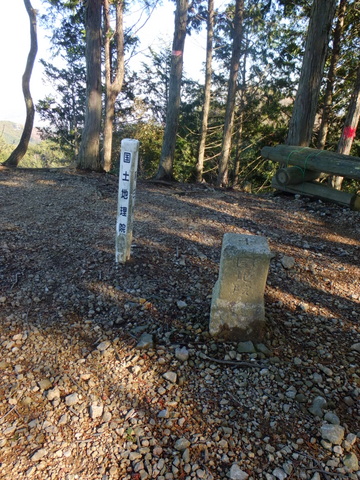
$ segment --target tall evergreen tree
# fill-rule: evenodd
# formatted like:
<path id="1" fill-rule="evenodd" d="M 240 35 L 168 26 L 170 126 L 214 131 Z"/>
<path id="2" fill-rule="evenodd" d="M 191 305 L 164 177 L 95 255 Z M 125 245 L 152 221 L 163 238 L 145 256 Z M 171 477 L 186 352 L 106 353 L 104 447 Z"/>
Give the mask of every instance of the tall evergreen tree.
<path id="1" fill-rule="evenodd" d="M 351 151 L 352 144 L 355 137 L 360 117 L 360 58 L 359 60 L 359 66 L 357 71 L 357 75 L 353 91 L 351 97 L 341 137 L 339 141 L 337 149 L 338 153 L 349 155 Z M 340 191 L 342 185 L 343 177 L 337 176 L 332 179 L 333 186 Z"/>
<path id="2" fill-rule="evenodd" d="M 290 121 L 287 142 L 290 145 L 308 146 L 310 144 L 316 113 L 318 100 L 326 57 L 331 27 L 335 11 L 337 0 L 314 0 L 312 7 L 307 35 L 305 50 L 297 93 L 295 99 L 292 116 Z"/>
<path id="3" fill-rule="evenodd" d="M 219 165 L 219 169 L 217 181 L 217 186 L 226 186 L 228 183 L 228 167 L 230 155 L 232 132 L 233 134 L 233 127 L 234 117 L 238 75 L 240 63 L 240 57 L 242 45 L 243 22 L 244 8 L 244 0 L 236 0 L 235 7 L 233 33 L 232 50 L 230 70 L 226 107 L 222 147 Z"/>
<path id="4" fill-rule="evenodd" d="M 104 39 L 105 61 L 105 106 L 103 156 L 103 167 L 105 171 L 110 171 L 112 163 L 112 150 L 115 109 L 116 100 L 122 88 L 125 73 L 124 62 L 124 37 L 123 20 L 124 0 L 116 0 L 113 2 L 115 6 L 116 25 L 114 33 L 112 32 L 110 22 L 110 5 L 109 0 L 103 0 L 104 4 Z M 116 53 L 115 68 L 112 68 L 111 61 L 111 43 L 115 43 Z"/>
<path id="5" fill-rule="evenodd" d="M 101 171 L 100 150 L 101 119 L 102 113 L 101 66 L 101 14 L 102 0 L 93 0 L 86 3 L 86 9 L 85 23 L 86 33 L 86 57 L 87 87 L 86 101 L 85 120 L 84 128 L 82 134 L 78 158 L 77 159 L 77 167 L 81 169 L 86 169 L 96 171 Z"/>
<path id="6" fill-rule="evenodd" d="M 317 141 L 317 148 L 324 149 L 326 142 L 329 126 L 334 91 L 336 79 L 336 69 L 337 69 L 341 51 L 341 43 L 344 26 L 344 19 L 347 6 L 348 0 L 341 0 L 338 9 L 336 25 L 333 36 L 331 57 L 327 77 L 326 86 L 323 104 L 321 120 Z"/>
<path id="7" fill-rule="evenodd" d="M 206 59 L 205 74 L 204 96 L 204 100 L 202 114 L 202 119 L 200 133 L 200 138 L 198 156 L 196 166 L 196 178 L 197 182 L 201 182 L 203 178 L 203 170 L 204 166 L 206 142 L 208 126 L 208 121 L 210 109 L 211 95 L 212 64 L 213 55 L 214 17 L 214 0 L 208 0 L 207 23 Z"/>
<path id="8" fill-rule="evenodd" d="M 181 81 L 183 69 L 183 56 L 188 15 L 189 0 L 176 0 L 175 25 L 172 48 L 172 55 L 170 76 L 169 89 L 169 100 L 167 108 L 166 124 L 165 128 L 161 155 L 159 163 L 159 167 L 155 177 L 156 179 L 167 180 L 173 180 L 173 166 L 175 149 L 176 137 L 178 127 L 180 104 Z"/>

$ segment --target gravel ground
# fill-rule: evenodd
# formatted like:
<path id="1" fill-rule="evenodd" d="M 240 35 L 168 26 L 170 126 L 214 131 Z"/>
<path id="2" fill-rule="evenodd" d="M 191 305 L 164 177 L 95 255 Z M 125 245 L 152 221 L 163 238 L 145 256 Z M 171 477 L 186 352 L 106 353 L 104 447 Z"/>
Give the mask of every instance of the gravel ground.
<path id="1" fill-rule="evenodd" d="M 0 478 L 53 480 L 223 479 L 242 480 L 305 479 L 314 480 L 360 479 L 360 335 L 360 214 L 344 208 L 302 198 L 269 195 L 257 196 L 235 191 L 215 190 L 205 186 L 172 185 L 138 182 L 132 258 L 125 266 L 115 265 L 114 238 L 118 182 L 114 177 L 68 171 L 10 171 L 3 168 L 0 172 L 1 235 L 0 246 Z M 225 232 L 266 235 L 273 255 L 266 290 L 267 332 L 262 344 L 215 342 L 208 333 L 211 292 L 217 278 L 222 238 Z"/>

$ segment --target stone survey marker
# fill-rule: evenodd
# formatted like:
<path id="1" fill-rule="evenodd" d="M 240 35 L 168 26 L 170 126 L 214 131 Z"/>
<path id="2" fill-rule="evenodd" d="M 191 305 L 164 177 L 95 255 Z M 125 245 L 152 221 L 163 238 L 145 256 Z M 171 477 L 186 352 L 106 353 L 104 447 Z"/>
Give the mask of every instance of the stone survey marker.
<path id="1" fill-rule="evenodd" d="M 264 292 L 268 273 L 271 253 L 266 238 L 259 236 L 228 233 L 224 235 L 221 254 L 219 276 L 213 290 L 209 327 L 211 335 L 219 339 L 227 341 L 260 341 L 263 336 L 265 324 Z"/>
<path id="2" fill-rule="evenodd" d="M 124 263 L 130 258 L 132 237 L 132 230 L 134 209 L 136 185 L 136 178 L 138 159 L 139 141 L 131 139 L 123 139 L 121 143 L 119 181 L 118 206 L 116 228 L 116 263 Z"/>

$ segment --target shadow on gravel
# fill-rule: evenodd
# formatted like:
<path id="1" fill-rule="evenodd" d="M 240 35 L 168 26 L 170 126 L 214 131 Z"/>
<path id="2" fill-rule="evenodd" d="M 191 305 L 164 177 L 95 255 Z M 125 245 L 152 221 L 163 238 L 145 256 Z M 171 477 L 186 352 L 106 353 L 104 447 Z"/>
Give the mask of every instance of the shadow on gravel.
<path id="1" fill-rule="evenodd" d="M 345 270 L 358 271 L 359 240 L 349 226 L 337 236 L 320 213 L 332 212 L 338 220 L 343 213 L 339 207 L 314 207 L 307 203 L 286 203 L 270 197 L 255 197 L 241 193 L 192 191 L 196 187 L 180 186 L 170 191 L 139 182 L 132 257 L 126 265 L 115 265 L 114 240 L 116 213 L 116 183 L 107 177 L 79 175 L 28 174 L 0 172 L 1 191 L 0 262 L 1 354 L 5 360 L 1 396 L 22 389 L 24 398 L 31 397 L 33 403 L 24 408 L 26 423 L 37 418 L 44 420 L 45 412 L 51 409 L 47 404 L 46 389 L 36 388 L 41 380 L 49 379 L 51 386 L 61 388 L 61 401 L 75 391 L 85 399 L 68 409 L 59 399 L 59 413 L 71 416 L 63 428 L 73 443 L 87 439 L 74 437 L 78 420 L 91 403 L 102 403 L 110 410 L 120 396 L 122 405 L 113 416 L 114 438 L 109 433 L 109 442 L 137 442 L 137 434 L 132 431 L 131 409 L 146 410 L 147 419 L 157 419 L 161 410 L 182 408 L 182 392 L 194 394 L 193 407 L 186 412 L 198 429 L 199 436 L 243 420 L 257 423 L 256 429 L 273 440 L 278 436 L 284 443 L 292 429 L 292 416 L 283 415 L 283 423 L 272 422 L 270 417 L 258 419 L 251 405 L 232 398 L 239 386 L 232 381 L 236 377 L 240 384 L 248 382 L 247 376 L 226 366 L 226 384 L 215 378 L 217 394 L 212 383 L 199 392 L 197 381 L 216 370 L 204 362 L 182 368 L 174 359 L 173 351 L 176 345 L 191 345 L 195 355 L 203 350 L 223 358 L 235 346 L 214 344 L 207 333 L 212 289 L 217 278 L 223 234 L 229 231 L 266 236 L 274 253 L 266 291 L 266 305 L 269 324 L 266 340 L 285 369 L 298 356 L 305 360 L 295 373 L 310 382 L 319 362 L 330 366 L 342 382 L 355 379 L 344 359 L 350 344 L 356 341 L 354 327 L 359 328 L 359 300 L 348 295 L 359 279 L 349 277 Z M 162 376 L 170 368 L 179 369 L 179 377 L 190 377 L 191 382 L 168 387 Z M 156 354 L 136 349 L 137 342 L 144 331 L 153 335 Z M 264 410 L 269 397 L 260 389 L 261 379 L 248 387 L 255 403 L 260 402 Z M 161 427 L 151 424 L 166 446 L 172 447 L 174 433 L 164 435 L 167 420 L 165 412 Z M 207 420 L 215 410 L 222 408 L 224 413 L 224 425 L 211 426 Z M 334 408 L 339 409 L 346 422 L 351 422 L 351 415 L 342 398 L 334 398 Z M 308 421 L 306 398 L 305 404 L 290 412 L 297 419 Z M 295 268 L 287 272 L 280 263 L 283 255 L 293 255 Z M 15 423 L 16 414 L 7 403 L 0 414 Z M 86 432 L 92 439 L 101 425 L 99 419 L 94 423 L 89 422 Z M 169 431 L 176 428 L 177 436 L 190 435 L 185 424 L 168 426 Z M 43 444 L 50 431 L 33 438 L 32 450 Z M 319 395 L 328 395 L 325 381 L 317 386 Z M 337 275 L 340 279 L 342 292 L 336 286 Z M 154 387 L 166 389 L 161 396 Z M 212 408 L 204 413 L 203 403 Z M 332 240 L 322 237 L 330 232 Z M 308 358 L 315 363 L 306 367 Z M 326 357 L 329 348 L 334 356 Z M 274 375 L 273 384 L 281 381 Z"/>

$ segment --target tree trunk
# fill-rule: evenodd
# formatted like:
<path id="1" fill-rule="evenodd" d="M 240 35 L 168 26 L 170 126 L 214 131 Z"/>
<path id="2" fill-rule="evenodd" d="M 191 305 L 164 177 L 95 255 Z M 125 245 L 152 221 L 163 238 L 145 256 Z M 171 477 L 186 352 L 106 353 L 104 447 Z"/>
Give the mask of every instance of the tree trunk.
<path id="1" fill-rule="evenodd" d="M 188 0 L 177 0 L 177 4 L 175 16 L 175 28 L 173 41 L 171 67 L 169 89 L 169 100 L 167 110 L 166 122 L 161 154 L 158 171 L 155 176 L 156 179 L 167 180 L 173 180 L 173 165 L 175 150 L 176 137 L 178 126 L 178 121 L 180 106 L 181 81 L 183 68 L 183 53 L 185 41 L 188 11 L 189 4 Z"/>
<path id="2" fill-rule="evenodd" d="M 337 151 L 339 153 L 347 155 L 350 155 L 351 148 L 355 137 L 360 117 L 360 65 L 357 72 L 357 76 L 353 92 L 350 100 L 349 109 L 346 117 L 344 126 L 340 140 L 338 144 Z M 339 190 L 341 189 L 343 177 L 334 177 L 332 183 L 333 187 Z"/>
<path id="3" fill-rule="evenodd" d="M 241 87 L 239 107 L 239 113 L 237 122 L 236 141 L 236 146 L 235 159 L 233 179 L 233 186 L 239 185 L 239 180 L 241 168 L 241 157 L 242 149 L 241 147 L 243 135 L 244 121 L 244 112 L 246 96 L 247 84 L 246 74 L 247 70 L 247 63 L 249 42 L 248 41 L 248 37 L 247 34 L 245 39 L 243 39 L 244 51 L 244 57 L 241 74 Z"/>
<path id="4" fill-rule="evenodd" d="M 86 60 L 87 82 L 85 120 L 77 162 L 77 167 L 81 169 L 97 171 L 101 171 L 100 154 L 101 112 L 102 114 L 101 89 L 101 12 L 102 0 L 92 0 L 87 2 L 85 23 L 86 33 Z"/>
<path id="5" fill-rule="evenodd" d="M 230 156 L 232 132 L 233 132 L 234 114 L 235 103 L 237 87 L 237 80 L 240 62 L 240 57 L 242 42 L 243 18 L 244 4 L 244 0 L 236 0 L 234 23 L 234 29 L 231 61 L 226 108 L 222 145 L 222 149 L 220 158 L 218 175 L 217 180 L 217 186 L 226 186 L 228 183 L 228 165 Z"/>
<path id="6" fill-rule="evenodd" d="M 116 29 L 114 35 L 117 53 L 117 59 L 116 70 L 112 80 L 111 61 L 111 32 L 110 23 L 109 0 L 104 0 L 104 27 L 105 67 L 105 108 L 104 131 L 103 156 L 103 168 L 106 172 L 110 171 L 112 163 L 112 151 L 113 129 L 115 110 L 115 102 L 122 88 L 124 76 L 124 43 L 123 20 L 123 14 L 124 0 L 116 0 Z"/>
<path id="7" fill-rule="evenodd" d="M 290 122 L 287 143 L 289 145 L 307 146 L 310 144 L 313 127 L 315 119 L 319 94 L 326 56 L 329 36 L 337 2 L 336 0 L 314 0 L 308 29 L 305 50 L 298 88 L 294 104 L 292 116 Z"/>
<path id="8" fill-rule="evenodd" d="M 339 6 L 338 17 L 333 37 L 333 45 L 331 58 L 327 81 L 321 122 L 317 142 L 317 149 L 324 149 L 327 137 L 329 125 L 329 121 L 333 98 L 333 92 L 336 75 L 336 68 L 339 61 L 341 39 L 344 27 L 344 18 L 348 0 L 341 0 Z"/>
<path id="9" fill-rule="evenodd" d="M 35 109 L 30 91 L 30 83 L 31 75 L 37 52 L 37 28 L 36 13 L 29 0 L 24 0 L 24 4 L 28 14 L 30 22 L 30 34 L 31 44 L 26 66 L 22 79 L 22 88 L 26 106 L 26 119 L 24 128 L 18 145 L 7 160 L 4 163 L 5 166 L 12 167 L 17 167 L 27 151 L 33 128 L 35 113 Z"/>
<path id="10" fill-rule="evenodd" d="M 239 118 L 238 118 L 236 134 L 236 144 L 235 163 L 234 167 L 232 185 L 235 186 L 239 184 L 239 179 L 241 168 L 241 145 L 243 133 L 244 117 L 243 111 L 242 107 L 243 107 L 243 102 L 241 102 Z"/>
<path id="11" fill-rule="evenodd" d="M 200 138 L 198 158 L 196 166 L 196 181 L 200 183 L 203 179 L 203 171 L 205 154 L 205 150 L 207 133 L 209 112 L 210 111 L 211 89 L 212 65 L 213 41 L 214 15 L 214 0 L 208 0 L 207 32 L 206 61 L 205 83 L 204 90 L 204 102 L 202 116 L 202 121 L 200 134 Z"/>

